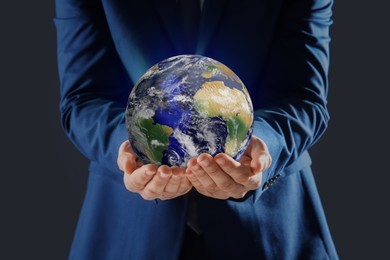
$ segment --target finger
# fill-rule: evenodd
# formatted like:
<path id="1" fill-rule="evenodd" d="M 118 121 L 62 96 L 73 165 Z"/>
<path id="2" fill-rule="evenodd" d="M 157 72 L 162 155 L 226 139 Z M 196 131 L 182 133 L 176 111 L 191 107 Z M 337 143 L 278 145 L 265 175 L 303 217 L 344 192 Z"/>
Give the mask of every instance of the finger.
<path id="1" fill-rule="evenodd" d="M 193 174 L 193 173 L 191 170 L 187 170 L 187 180 L 188 178 L 194 188 L 200 193 L 208 197 L 209 197 L 217 199 L 226 199 L 230 197 L 230 194 L 226 193 L 227 192 L 220 190 L 217 186 L 217 189 L 211 193 L 206 190 L 206 189 Z"/>
<path id="2" fill-rule="evenodd" d="M 147 184 L 149 182 L 150 182 L 153 177 L 156 173 L 157 169 L 157 166 L 152 164 L 148 164 L 141 167 L 137 169 L 131 174 L 124 174 L 124 181 L 126 188 L 130 191 L 135 192 L 139 192 L 143 190 Z"/>
<path id="3" fill-rule="evenodd" d="M 203 154 L 199 156 L 197 161 L 206 174 L 208 176 L 209 176 L 219 189 L 226 191 L 229 193 L 234 192 L 238 189 L 242 189 L 241 185 L 239 183 L 235 182 L 233 178 L 223 170 L 219 167 L 219 166 L 211 156 L 207 154 Z"/>
<path id="4" fill-rule="evenodd" d="M 124 152 L 128 152 L 131 147 L 129 140 L 124 141 L 120 146 L 119 149 L 118 154 L 120 154 Z"/>
<path id="5" fill-rule="evenodd" d="M 144 163 L 140 160 L 139 159 L 137 156 L 136 163 L 136 168 L 138 168 L 142 166 L 143 164 Z"/>
<path id="6" fill-rule="evenodd" d="M 180 171 L 181 179 L 179 187 L 177 193 L 179 195 L 183 195 L 190 191 L 192 189 L 192 185 L 188 178 L 187 179 L 186 169 L 182 167 L 179 168 Z"/>
<path id="7" fill-rule="evenodd" d="M 272 159 L 268 151 L 268 149 L 266 145 L 262 140 L 255 136 L 252 136 L 252 138 L 249 146 L 247 150 L 248 151 L 248 155 L 252 158 L 250 165 L 251 168 L 254 173 L 256 173 L 264 171 L 269 168 L 272 162 Z"/>
<path id="8" fill-rule="evenodd" d="M 169 181 L 165 187 L 164 192 L 164 197 L 169 198 L 172 196 L 176 195 L 179 189 L 182 178 L 183 173 L 184 171 L 182 168 L 175 166 L 171 168 L 172 173 L 171 177 Z"/>
<path id="9" fill-rule="evenodd" d="M 240 164 L 249 168 L 252 166 L 250 166 L 252 159 L 252 158 L 246 155 L 243 155 L 239 161 Z"/>
<path id="10" fill-rule="evenodd" d="M 258 152 L 260 153 L 252 154 L 251 156 L 252 158 L 249 165 L 253 173 L 257 173 L 262 172 L 268 169 L 270 166 L 272 162 L 272 160 L 270 154 L 266 152 Z"/>
<path id="11" fill-rule="evenodd" d="M 188 181 L 189 179 L 189 181 L 196 189 L 201 188 L 203 187 L 202 183 L 196 178 L 193 171 L 189 168 L 186 169 L 186 176 Z"/>
<path id="12" fill-rule="evenodd" d="M 251 171 L 250 164 L 251 163 L 246 163 L 246 165 L 241 164 L 243 163 L 238 162 L 226 154 L 222 153 L 215 156 L 215 161 L 221 169 L 229 175 L 232 179 L 238 183 L 242 183 L 248 180 L 248 178 L 249 178 L 255 174 Z"/>
<path id="13" fill-rule="evenodd" d="M 126 140 L 120 145 L 118 153 L 117 164 L 120 170 L 128 173 L 132 173 L 137 168 L 137 157 L 134 153 L 128 140 Z"/>
<path id="14" fill-rule="evenodd" d="M 157 172 L 149 182 L 148 182 L 143 191 L 142 194 L 144 198 L 149 199 L 160 198 L 163 193 L 165 188 L 171 177 L 172 173 L 172 172 L 171 168 L 165 165 L 163 165 L 158 168 Z"/>
<path id="15" fill-rule="evenodd" d="M 187 193 L 191 190 L 193 186 L 189 179 L 187 177 L 183 177 L 181 181 L 180 186 L 178 192 L 179 195 L 183 195 Z"/>
<path id="16" fill-rule="evenodd" d="M 206 155 L 202 156 L 203 155 L 197 159 L 192 159 L 188 162 L 188 166 L 192 173 L 192 177 L 197 179 L 196 180 L 190 179 L 194 186 L 197 186 L 197 188 L 203 187 L 207 192 L 211 193 L 211 194 L 215 192 L 219 189 L 217 185 L 211 177 L 205 170 L 198 162 L 200 160 L 199 158 L 203 158 L 203 160 L 208 160 L 204 158 L 208 156 L 211 157 L 210 155 Z"/>
<path id="17" fill-rule="evenodd" d="M 137 168 L 137 163 L 136 156 L 130 153 L 122 153 L 122 154 L 118 156 L 117 163 L 120 170 L 126 173 L 131 174 Z"/>
<path id="18" fill-rule="evenodd" d="M 248 189 L 252 190 L 257 188 L 261 185 L 262 172 L 254 173 L 250 166 L 239 163 L 229 156 L 225 154 L 219 154 L 215 156 L 215 161 L 219 164 L 220 168 L 224 170 L 235 182 L 241 184 Z"/>

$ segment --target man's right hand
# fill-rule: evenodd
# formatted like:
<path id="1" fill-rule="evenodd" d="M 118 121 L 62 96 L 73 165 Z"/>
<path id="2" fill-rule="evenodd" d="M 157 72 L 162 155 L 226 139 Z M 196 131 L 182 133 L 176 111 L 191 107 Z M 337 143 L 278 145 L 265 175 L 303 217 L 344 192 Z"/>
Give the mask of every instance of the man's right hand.
<path id="1" fill-rule="evenodd" d="M 192 185 L 185 175 L 185 169 L 177 166 L 169 167 L 165 165 L 159 166 L 152 164 L 145 165 L 138 159 L 131 146 L 128 140 L 121 144 L 119 149 L 117 163 L 119 167 L 124 173 L 124 182 L 125 186 L 129 191 L 138 193 L 146 200 L 160 199 L 163 200 L 171 199 L 185 194 L 191 190 Z"/>

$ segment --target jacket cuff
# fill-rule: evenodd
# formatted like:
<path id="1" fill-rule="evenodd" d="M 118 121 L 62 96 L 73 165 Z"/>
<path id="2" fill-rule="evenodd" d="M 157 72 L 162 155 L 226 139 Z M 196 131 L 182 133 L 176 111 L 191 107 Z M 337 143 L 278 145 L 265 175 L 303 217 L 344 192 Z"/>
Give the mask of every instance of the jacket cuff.
<path id="1" fill-rule="evenodd" d="M 260 187 L 254 191 L 253 201 L 254 203 L 259 199 L 263 192 L 267 190 L 271 186 L 279 179 L 284 177 L 294 172 L 297 172 L 303 168 L 311 165 L 311 160 L 309 155 L 307 151 L 306 151 L 289 165 L 286 165 L 286 158 L 281 158 L 281 154 L 284 147 L 286 147 L 285 141 L 283 137 L 270 126 L 265 120 L 260 117 L 256 117 L 254 123 L 254 129 L 253 134 L 263 140 L 267 146 L 272 159 L 272 163 L 269 169 L 263 172 L 262 177 L 262 181 Z"/>
<path id="2" fill-rule="evenodd" d="M 291 174 L 296 173 L 305 168 L 311 166 L 312 162 L 309 153 L 306 151 L 292 163 L 282 170 L 279 171 L 275 173 L 273 177 L 272 176 L 271 178 L 269 173 L 266 178 L 264 173 L 263 176 L 262 184 L 258 189 L 254 191 L 253 202 L 254 203 L 256 203 L 264 192 L 271 186 L 275 183 L 276 183 L 278 179 L 286 177 Z"/>

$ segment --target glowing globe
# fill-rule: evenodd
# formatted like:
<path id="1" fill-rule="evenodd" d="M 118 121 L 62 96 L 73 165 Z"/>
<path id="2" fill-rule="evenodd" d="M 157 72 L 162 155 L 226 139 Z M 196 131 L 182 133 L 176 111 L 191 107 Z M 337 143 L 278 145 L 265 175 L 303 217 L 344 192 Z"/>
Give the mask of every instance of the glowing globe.
<path id="1" fill-rule="evenodd" d="M 126 126 L 130 142 L 135 153 L 145 163 L 185 166 L 190 158 L 195 157 L 202 153 L 208 153 L 213 156 L 219 153 L 225 153 L 237 160 L 244 154 L 252 134 L 253 126 L 253 109 L 251 100 L 247 90 L 242 82 L 234 72 L 220 62 L 207 57 L 196 55 L 181 55 L 164 60 L 150 68 L 139 80 L 130 93 L 126 110 Z"/>

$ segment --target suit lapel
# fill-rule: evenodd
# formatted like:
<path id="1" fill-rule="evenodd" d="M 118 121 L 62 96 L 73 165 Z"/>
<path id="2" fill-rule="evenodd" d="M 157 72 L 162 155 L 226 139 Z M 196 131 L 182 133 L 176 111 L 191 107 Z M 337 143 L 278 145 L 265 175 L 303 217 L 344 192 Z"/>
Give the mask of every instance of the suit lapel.
<path id="1" fill-rule="evenodd" d="M 205 0 L 201 16 L 196 50 L 192 50 L 197 54 L 203 54 L 211 40 L 223 13 L 229 0 Z M 168 0 L 164 1 L 158 0 L 152 0 L 168 34 L 175 48 L 178 53 L 183 53 L 187 52 L 180 24 L 181 24 L 178 7 L 175 0 Z"/>
<path id="2" fill-rule="evenodd" d="M 178 7 L 175 0 L 164 0 L 166 1 L 158 0 L 152 0 L 157 12 L 170 39 L 174 47 L 178 53 L 182 53 L 185 48 L 184 42 L 181 40 L 183 36 L 181 31 L 179 14 Z"/>
<path id="3" fill-rule="evenodd" d="M 198 37 L 198 41 L 196 50 L 196 54 L 202 55 L 205 51 L 213 36 L 219 22 L 230 1 L 228 0 L 205 0 L 201 16 L 200 24 L 200 28 Z"/>

